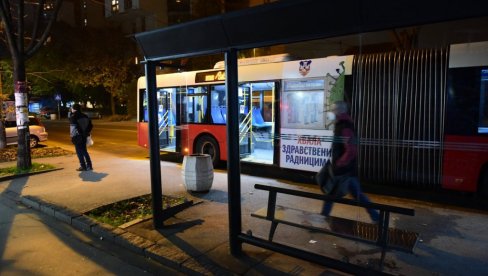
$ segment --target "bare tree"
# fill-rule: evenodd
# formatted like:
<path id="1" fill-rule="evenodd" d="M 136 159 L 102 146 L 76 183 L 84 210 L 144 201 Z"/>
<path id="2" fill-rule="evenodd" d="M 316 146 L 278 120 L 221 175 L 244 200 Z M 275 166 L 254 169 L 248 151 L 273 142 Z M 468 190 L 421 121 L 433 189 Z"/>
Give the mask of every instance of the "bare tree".
<path id="1" fill-rule="evenodd" d="M 22 1 L 4 0 L 0 2 L 0 17 L 2 21 L 2 30 L 6 43 L 11 55 L 14 70 L 13 75 L 17 128 L 18 138 L 17 167 L 20 169 L 27 169 L 31 167 L 31 160 L 29 140 L 30 140 L 28 110 L 28 87 L 26 81 L 25 61 L 41 48 L 47 39 L 52 26 L 56 19 L 62 0 L 30 0 Z M 3 123 L 1 128 L 4 129 Z M 29 27 L 29 31 L 25 30 Z"/>

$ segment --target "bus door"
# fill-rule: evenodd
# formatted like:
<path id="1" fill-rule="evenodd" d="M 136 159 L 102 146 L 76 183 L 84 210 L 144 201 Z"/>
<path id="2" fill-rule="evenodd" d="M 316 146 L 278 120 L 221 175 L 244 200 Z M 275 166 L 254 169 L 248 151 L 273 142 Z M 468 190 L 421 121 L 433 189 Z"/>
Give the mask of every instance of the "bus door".
<path id="1" fill-rule="evenodd" d="M 274 113 L 275 86 L 275 82 L 257 82 L 253 83 L 242 84 L 241 87 L 246 87 L 249 95 L 250 95 L 250 106 L 248 114 L 249 127 L 251 142 L 251 154 L 242 160 L 243 161 L 268 164 L 273 164 L 274 148 L 275 112 Z"/>
<path id="2" fill-rule="evenodd" d="M 251 104 L 251 87 L 244 85 L 240 85 L 238 89 L 239 107 L 239 137 L 240 153 L 241 157 L 249 156 L 253 152 L 252 135 L 252 117 L 250 112 L 249 112 Z"/>
<path id="3" fill-rule="evenodd" d="M 251 134 L 250 135 L 251 127 L 251 123 L 249 114 L 250 106 L 250 87 L 240 86 L 238 90 L 239 110 L 239 137 L 240 153 L 241 157 L 249 155 L 252 151 Z M 227 120 L 227 105 L 225 85 L 219 85 L 221 84 L 211 86 L 211 98 L 210 102 L 211 106 L 211 120 L 213 124 L 226 124 Z"/>
<path id="4" fill-rule="evenodd" d="M 174 100 L 175 96 L 174 89 L 159 89 L 157 97 L 158 97 L 158 128 L 160 148 L 161 150 L 170 151 L 175 151 L 175 111 Z"/>

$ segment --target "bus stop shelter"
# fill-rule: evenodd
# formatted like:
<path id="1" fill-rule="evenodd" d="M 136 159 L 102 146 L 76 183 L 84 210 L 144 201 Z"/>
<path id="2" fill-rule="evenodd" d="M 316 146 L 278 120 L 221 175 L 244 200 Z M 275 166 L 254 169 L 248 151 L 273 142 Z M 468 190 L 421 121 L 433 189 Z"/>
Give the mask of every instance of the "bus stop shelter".
<path id="1" fill-rule="evenodd" d="M 203 55 L 225 53 L 225 61 L 227 100 L 227 148 L 229 228 L 230 251 L 233 256 L 240 256 L 243 242 L 273 250 L 285 254 L 337 268 L 353 273 L 358 271 L 325 257 L 297 249 L 292 249 L 257 239 L 241 231 L 241 190 L 239 156 L 239 139 L 230 139 L 239 136 L 238 77 L 237 55 L 239 50 L 349 35 L 417 25 L 479 17 L 488 15 L 488 2 L 470 1 L 431 1 L 409 0 L 392 1 L 382 0 L 375 1 L 357 0 L 334 1 L 312 0 L 283 0 L 232 13 L 224 14 L 152 31 L 136 34 L 135 38 L 145 58 L 145 70 L 147 82 L 149 111 L 150 165 L 153 202 L 154 227 L 162 228 L 161 209 L 162 180 L 160 170 L 156 84 L 156 67 L 166 60 L 194 57 Z"/>

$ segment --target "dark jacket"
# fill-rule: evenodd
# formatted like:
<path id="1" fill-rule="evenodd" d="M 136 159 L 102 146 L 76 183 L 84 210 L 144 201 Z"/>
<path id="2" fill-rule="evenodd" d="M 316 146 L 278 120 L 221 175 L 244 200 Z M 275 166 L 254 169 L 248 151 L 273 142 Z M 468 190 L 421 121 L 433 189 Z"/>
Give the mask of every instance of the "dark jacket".
<path id="1" fill-rule="evenodd" d="M 91 121 L 88 116 L 80 111 L 77 111 L 72 113 L 69 119 L 70 125 L 70 136 L 73 144 L 86 143 L 86 139 L 91 133 L 93 126 Z"/>
<path id="2" fill-rule="evenodd" d="M 352 120 L 348 114 L 342 114 L 338 115 L 334 130 L 334 139 L 332 145 L 332 165 L 334 176 L 344 175 L 357 176 L 357 141 L 354 129 L 354 125 Z"/>

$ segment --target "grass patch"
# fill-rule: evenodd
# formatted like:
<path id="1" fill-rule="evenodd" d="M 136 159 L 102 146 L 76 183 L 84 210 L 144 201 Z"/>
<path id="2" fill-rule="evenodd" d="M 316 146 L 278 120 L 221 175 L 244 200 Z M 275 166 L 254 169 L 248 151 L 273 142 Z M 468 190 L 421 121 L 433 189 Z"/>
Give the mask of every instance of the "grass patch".
<path id="1" fill-rule="evenodd" d="M 88 216 L 98 221 L 117 227 L 128 222 L 138 219 L 146 219 L 152 216 L 152 198 L 150 194 L 141 196 L 121 201 L 111 204 L 103 206 L 85 213 Z M 187 202 L 188 201 L 185 197 L 180 197 L 162 196 L 163 211 L 176 206 Z"/>
<path id="2" fill-rule="evenodd" d="M 36 148 L 31 148 L 31 159 L 41 158 L 61 156 L 70 155 L 74 152 L 65 150 L 59 147 L 40 147 Z M 17 160 L 17 146 L 9 146 L 3 149 L 0 149 L 0 162 L 6 162 L 13 161 Z"/>
<path id="3" fill-rule="evenodd" d="M 12 167 L 0 168 L 0 177 L 19 175 L 30 173 L 39 172 L 55 169 L 56 167 L 52 165 L 48 164 L 32 163 L 32 167 L 28 169 L 20 169 L 16 167 Z"/>

